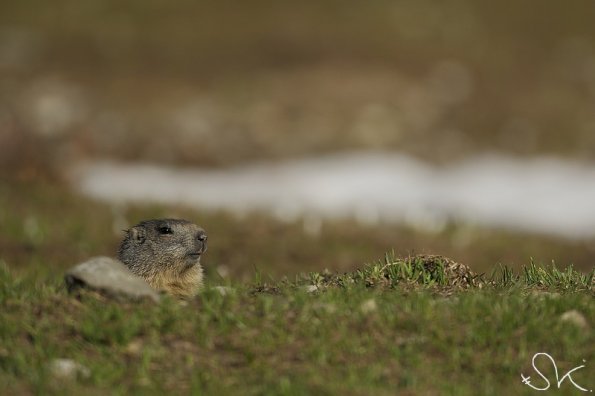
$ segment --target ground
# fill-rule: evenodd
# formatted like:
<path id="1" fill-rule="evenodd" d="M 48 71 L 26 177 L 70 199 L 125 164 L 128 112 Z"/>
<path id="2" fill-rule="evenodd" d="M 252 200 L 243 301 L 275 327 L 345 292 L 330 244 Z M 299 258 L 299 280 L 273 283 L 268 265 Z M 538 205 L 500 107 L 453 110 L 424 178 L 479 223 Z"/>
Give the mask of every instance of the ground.
<path id="1" fill-rule="evenodd" d="M 80 394 L 124 393 L 261 394 L 484 394 L 531 394 L 535 391 L 521 384 L 521 374 L 532 376 L 535 387 L 547 386 L 530 365 L 533 355 L 543 351 L 556 359 L 561 375 L 586 361 L 586 367 L 572 375 L 573 382 L 591 390 L 594 370 L 595 344 L 591 327 L 595 318 L 595 271 L 589 275 L 530 266 L 519 276 L 503 268 L 488 279 L 469 277 L 467 270 L 448 271 L 455 263 L 437 256 L 403 260 L 387 255 L 385 260 L 346 274 L 308 273 L 293 280 L 269 281 L 258 278 L 248 284 L 229 282 L 224 294 L 211 284 L 195 299 L 183 303 L 169 298 L 158 304 L 151 302 L 116 302 L 93 292 L 69 297 L 61 281 L 41 282 L 15 276 L 3 267 L 0 273 L 0 379 L 9 393 Z M 73 360 L 84 367 L 66 380 L 51 370 L 51 362 L 57 358 Z M 536 366 L 554 382 L 553 369 L 541 359 Z M 559 387 L 562 394 L 576 394 L 577 390 L 568 380 Z"/>

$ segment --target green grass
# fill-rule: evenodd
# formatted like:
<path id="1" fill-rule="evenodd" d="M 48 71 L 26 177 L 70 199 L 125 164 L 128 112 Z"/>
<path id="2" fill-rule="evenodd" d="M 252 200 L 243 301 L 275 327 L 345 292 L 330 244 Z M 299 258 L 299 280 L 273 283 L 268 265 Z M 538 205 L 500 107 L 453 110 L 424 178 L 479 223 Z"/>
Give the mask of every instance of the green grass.
<path id="1" fill-rule="evenodd" d="M 386 260 L 347 274 L 309 273 L 290 280 L 231 284 L 234 292 L 223 295 L 209 286 L 195 299 L 184 304 L 167 298 L 160 303 L 119 303 L 89 292 L 77 298 L 68 296 L 59 278 L 45 283 L 12 274 L 4 265 L 0 271 L 0 380 L 8 394 L 28 393 L 57 394 L 150 393 L 239 394 L 514 394 L 534 392 L 520 383 L 520 373 L 531 374 L 531 357 L 538 352 L 547 352 L 555 358 L 562 373 L 587 361 L 587 367 L 572 376 L 576 383 L 593 388 L 595 348 L 593 331 L 560 319 L 563 312 L 578 310 L 592 326 L 595 319 L 595 270 L 589 274 L 530 265 L 518 274 L 503 268 L 484 280 L 483 287 L 448 286 L 451 279 L 443 264 L 430 269 L 418 259 L 399 260 L 387 254 Z M 64 382 L 53 377 L 47 366 L 56 358 L 70 358 L 90 369 L 90 375 Z M 566 380 L 561 389 L 563 395 L 578 392 Z M 315 293 L 307 292 L 303 286 L 315 283 L 321 286 Z"/>
<path id="2" fill-rule="evenodd" d="M 327 271 L 320 273 L 314 272 L 302 277 L 302 282 L 306 281 L 313 285 L 320 287 L 335 286 L 348 287 L 352 285 L 364 285 L 368 287 L 381 287 L 393 289 L 404 285 L 413 286 L 421 286 L 427 288 L 436 287 L 444 289 L 495 288 L 507 288 L 522 287 L 536 289 L 557 289 L 567 291 L 585 291 L 592 290 L 595 284 L 595 268 L 589 273 L 578 272 L 570 266 L 563 270 L 558 269 L 554 263 L 547 267 L 536 265 L 533 261 L 527 266 L 522 267 L 520 274 L 516 274 L 512 268 L 500 265 L 493 270 L 489 277 L 484 274 L 476 274 L 466 266 L 455 262 L 445 257 L 432 255 L 420 255 L 404 258 L 396 257 L 394 251 L 386 254 L 383 260 L 365 266 L 361 269 L 340 275 L 331 274 Z"/>
<path id="3" fill-rule="evenodd" d="M 573 374 L 574 381 L 593 390 L 595 360 L 595 296 L 592 254 L 587 243 L 558 242 L 543 238 L 452 227 L 437 235 L 385 226 L 367 228 L 347 221 L 325 223 L 320 237 L 305 234 L 300 223 L 282 223 L 256 214 L 242 220 L 222 213 L 197 213 L 181 208 L 151 206 L 128 208 L 110 207 L 75 196 L 59 185 L 15 182 L 0 185 L 0 392 L 8 394 L 373 394 L 535 394 L 520 382 L 521 372 L 540 380 L 531 368 L 531 357 L 541 351 L 553 355 L 562 374 L 586 361 L 587 367 Z M 141 219 L 162 216 L 184 217 L 198 222 L 208 230 L 211 243 L 203 264 L 207 270 L 207 288 L 195 299 L 182 304 L 166 297 L 159 305 L 147 302 L 117 302 L 89 292 L 77 297 L 68 295 L 61 279 L 65 269 L 95 254 L 115 255 L 122 219 L 131 224 Z M 56 358 L 71 359 L 89 369 L 89 374 L 68 381 L 54 378 L 48 365 Z M 561 319 L 563 313 L 577 310 L 589 323 L 586 328 Z M 462 230 L 473 235 L 473 244 L 457 249 L 454 242 Z M 580 264 L 575 271 L 571 266 L 538 265 L 547 257 Z M 413 254 L 409 251 L 442 253 L 469 265 L 474 272 L 445 257 Z M 375 263 L 361 264 L 392 247 L 401 247 Z M 522 268 L 506 257 L 523 257 L 537 257 Z M 558 394 L 577 394 L 578 390 L 566 381 Z M 234 291 L 223 296 L 212 286 L 229 285 Z M 223 278 L 216 273 L 224 265 L 230 275 Z"/>

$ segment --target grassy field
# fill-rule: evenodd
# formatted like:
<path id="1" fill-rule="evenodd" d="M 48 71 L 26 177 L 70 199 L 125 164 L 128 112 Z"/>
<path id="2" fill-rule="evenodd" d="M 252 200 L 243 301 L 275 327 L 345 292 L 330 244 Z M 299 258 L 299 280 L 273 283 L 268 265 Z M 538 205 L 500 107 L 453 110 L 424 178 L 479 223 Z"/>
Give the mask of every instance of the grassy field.
<path id="1" fill-rule="evenodd" d="M 231 283 L 224 296 L 210 285 L 195 299 L 184 303 L 167 299 L 158 304 L 147 302 L 116 302 L 88 292 L 76 297 L 68 296 L 59 280 L 45 283 L 13 275 L 3 266 L 0 271 L 0 380 L 8 394 L 155 394 L 159 393 L 228 394 L 533 394 L 533 390 L 521 384 L 520 374 L 532 375 L 535 386 L 543 387 L 545 383 L 530 367 L 533 354 L 544 351 L 555 358 L 562 374 L 586 361 L 587 366 L 571 377 L 578 385 L 593 389 L 595 340 L 589 324 L 595 321 L 595 271 L 588 275 L 530 266 L 519 276 L 503 268 L 486 280 L 466 278 L 472 285 L 449 274 L 439 259 L 432 270 L 421 261 L 403 261 L 387 255 L 386 260 L 347 274 L 309 273 L 290 281 L 266 281 L 259 276 L 250 283 Z M 66 381 L 53 372 L 51 362 L 58 358 L 71 359 L 85 367 Z M 557 394 L 575 394 L 579 391 L 566 380 Z M 553 381 L 553 369 L 542 362 L 538 367 Z M 579 319 L 564 320 L 565 313 L 577 310 Z"/>
<path id="2" fill-rule="evenodd" d="M 555 358 L 561 374 L 583 363 L 587 365 L 571 377 L 579 385 L 593 389 L 595 345 L 592 327 L 595 322 L 594 273 L 590 264 L 588 243 L 550 242 L 546 239 L 491 232 L 454 251 L 448 233 L 459 234 L 457 227 L 439 236 L 390 227 L 364 228 L 349 222 L 325 223 L 320 236 L 307 235 L 300 224 L 281 224 L 258 214 L 242 219 L 218 213 L 195 213 L 183 208 L 144 207 L 126 208 L 109 207 L 69 193 L 57 184 L 11 182 L 1 185 L 0 282 L 0 382 L 7 394 L 149 394 L 167 393 L 225 394 L 531 394 L 536 392 L 521 384 L 520 374 L 531 375 L 536 386 L 545 386 L 530 366 L 533 354 L 544 351 Z M 113 255 L 123 227 L 140 219 L 170 215 L 194 219 L 208 229 L 211 244 L 204 262 L 207 272 L 207 288 L 195 299 L 182 304 L 166 298 L 162 303 L 112 301 L 94 293 L 69 297 L 61 281 L 65 269 L 82 260 L 98 254 Z M 475 277 L 461 270 L 449 271 L 453 262 L 436 260 L 428 267 L 423 258 L 409 263 L 395 258 L 416 252 L 426 253 L 458 252 L 479 276 Z M 574 255 L 580 271 L 531 264 L 529 256 L 539 252 L 552 258 Z M 70 359 L 85 367 L 73 379 L 58 378 L 52 368 L 53 359 Z M 490 257 L 513 250 L 513 257 L 525 257 L 525 268 L 510 261 L 499 267 Z M 404 248 L 378 262 L 373 262 L 392 246 Z M 574 394 L 579 391 L 565 380 L 559 393 Z M 553 382 L 553 369 L 542 360 L 539 366 Z M 563 320 L 564 314 L 576 310 L 580 319 Z M 222 285 L 230 287 L 226 296 L 213 287 Z"/>

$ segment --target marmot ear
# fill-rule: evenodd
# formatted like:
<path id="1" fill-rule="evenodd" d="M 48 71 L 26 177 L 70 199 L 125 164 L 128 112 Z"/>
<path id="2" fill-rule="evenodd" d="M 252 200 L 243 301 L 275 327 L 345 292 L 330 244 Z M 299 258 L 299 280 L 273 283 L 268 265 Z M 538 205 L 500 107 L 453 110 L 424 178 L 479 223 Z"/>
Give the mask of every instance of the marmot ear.
<path id="1" fill-rule="evenodd" d="M 133 228 L 129 230 L 129 234 L 132 240 L 140 244 L 144 243 L 146 239 L 146 233 L 144 229 L 145 228 L 141 228 L 133 227 Z"/>

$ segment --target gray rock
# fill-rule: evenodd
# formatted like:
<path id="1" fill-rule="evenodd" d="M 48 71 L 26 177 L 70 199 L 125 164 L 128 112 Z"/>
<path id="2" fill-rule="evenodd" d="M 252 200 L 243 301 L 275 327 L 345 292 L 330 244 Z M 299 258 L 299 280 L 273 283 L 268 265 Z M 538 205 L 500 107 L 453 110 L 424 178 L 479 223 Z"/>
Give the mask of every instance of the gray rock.
<path id="1" fill-rule="evenodd" d="M 588 329 L 589 325 L 586 318 L 582 313 L 578 311 L 573 309 L 565 312 L 560 316 L 560 321 L 570 323 L 582 329 Z"/>
<path id="2" fill-rule="evenodd" d="M 230 295 L 228 294 L 233 294 L 234 290 L 233 288 L 225 286 L 216 286 L 212 288 L 220 293 L 223 296 Z"/>
<path id="3" fill-rule="evenodd" d="M 369 314 L 376 311 L 378 309 L 376 301 L 372 298 L 373 299 L 368 299 L 361 303 L 360 306 L 360 311 L 365 314 Z"/>
<path id="4" fill-rule="evenodd" d="M 89 378 L 91 373 L 89 369 L 81 364 L 74 361 L 70 359 L 55 359 L 50 362 L 49 367 L 50 372 L 55 378 L 63 380 L 73 380 L 78 377 L 83 378 Z"/>
<path id="5" fill-rule="evenodd" d="M 118 298 L 125 297 L 135 299 L 149 298 L 155 301 L 159 301 L 159 294 L 153 289 L 141 278 L 131 273 L 120 261 L 107 257 L 102 256 L 92 258 L 70 269 L 65 275 L 65 282 L 70 293 L 79 288 L 85 288 L 103 293 L 109 296 Z"/>
<path id="6" fill-rule="evenodd" d="M 306 286 L 302 286 L 302 290 L 303 290 L 308 293 L 313 293 L 319 290 L 320 288 L 316 285 L 304 285 Z"/>

